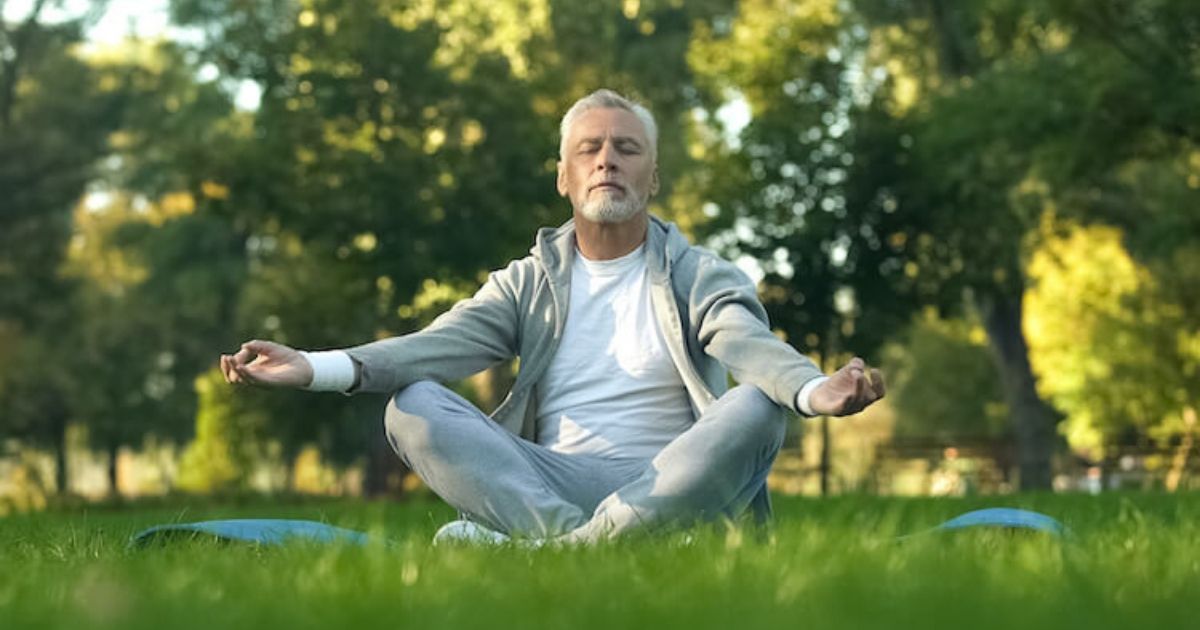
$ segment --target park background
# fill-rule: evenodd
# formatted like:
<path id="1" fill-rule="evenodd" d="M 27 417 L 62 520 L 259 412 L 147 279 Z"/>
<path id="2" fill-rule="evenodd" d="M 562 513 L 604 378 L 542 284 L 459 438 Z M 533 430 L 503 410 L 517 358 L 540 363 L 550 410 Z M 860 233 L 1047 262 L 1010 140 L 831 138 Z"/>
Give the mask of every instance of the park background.
<path id="1" fill-rule="evenodd" d="M 6 0 L 0 11 L 0 513 L 32 511 L 63 502 L 170 494 L 313 494 L 399 498 L 424 492 L 383 441 L 381 397 L 235 389 L 223 384 L 216 357 L 255 337 L 311 349 L 341 347 L 417 330 L 530 246 L 535 228 L 567 220 L 570 206 L 553 190 L 559 116 L 575 99 L 601 86 L 625 92 L 647 103 L 659 120 L 662 189 L 651 208 L 755 277 L 778 334 L 830 371 L 857 354 L 885 369 L 890 395 L 865 413 L 848 419 L 796 419 L 771 479 L 777 493 L 971 495 L 1047 489 L 1096 493 L 1123 488 L 1175 491 L 1200 486 L 1195 439 L 1200 376 L 1200 7 L 1188 0 L 404 0 L 172 0 L 168 2 Z M 513 366 L 503 364 L 455 387 L 488 410 L 511 383 Z"/>

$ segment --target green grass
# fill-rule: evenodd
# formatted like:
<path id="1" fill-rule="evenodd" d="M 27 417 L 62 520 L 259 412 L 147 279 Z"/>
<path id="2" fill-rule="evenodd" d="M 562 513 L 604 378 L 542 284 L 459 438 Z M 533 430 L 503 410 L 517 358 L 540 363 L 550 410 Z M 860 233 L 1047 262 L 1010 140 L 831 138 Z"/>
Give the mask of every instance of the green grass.
<path id="1" fill-rule="evenodd" d="M 420 501 L 397 505 L 350 502 L 256 502 L 224 506 L 147 505 L 64 510 L 0 518 L 0 627 L 117 628 L 336 627 L 355 628 L 639 628 L 643 627 L 780 628 L 1196 628 L 1200 603 L 1200 495 L 1130 495 L 997 497 L 961 500 L 846 497 L 828 500 L 777 498 L 777 526 L 766 541 L 722 527 L 696 531 L 692 545 L 676 534 L 576 549 L 432 548 L 427 542 L 438 525 L 454 516 L 444 505 Z M 296 545 L 268 549 L 194 541 L 135 551 L 125 548 L 130 535 L 143 527 L 168 522 L 240 517 L 312 519 L 383 534 L 396 544 L 363 548 Z M 1074 539 L 1062 544 L 1040 537 L 985 534 L 918 537 L 898 544 L 896 536 L 918 531 L 965 511 L 988 506 L 1026 507 L 1056 516 L 1074 530 Z"/>

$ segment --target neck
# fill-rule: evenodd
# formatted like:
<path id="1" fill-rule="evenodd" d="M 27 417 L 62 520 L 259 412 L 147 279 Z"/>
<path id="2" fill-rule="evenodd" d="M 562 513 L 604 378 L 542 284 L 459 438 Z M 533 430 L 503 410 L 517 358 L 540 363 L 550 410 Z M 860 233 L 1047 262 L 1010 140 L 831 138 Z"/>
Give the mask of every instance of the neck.
<path id="1" fill-rule="evenodd" d="M 627 221 L 616 223 L 597 223 L 586 219 L 576 212 L 574 217 L 575 225 L 576 245 L 584 257 L 590 260 L 612 260 L 628 254 L 634 250 L 645 240 L 648 227 L 648 215 L 643 211 Z"/>

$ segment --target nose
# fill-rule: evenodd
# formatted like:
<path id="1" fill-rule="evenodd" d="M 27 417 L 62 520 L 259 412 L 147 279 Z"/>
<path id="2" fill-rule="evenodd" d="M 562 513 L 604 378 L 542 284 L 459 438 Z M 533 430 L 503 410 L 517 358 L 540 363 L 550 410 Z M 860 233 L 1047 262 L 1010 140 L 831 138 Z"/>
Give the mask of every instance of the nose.
<path id="1" fill-rule="evenodd" d="M 597 170 L 606 171 L 617 170 L 617 164 L 615 159 L 616 153 L 612 145 L 611 141 L 605 140 L 599 150 L 597 157 L 596 166 Z"/>

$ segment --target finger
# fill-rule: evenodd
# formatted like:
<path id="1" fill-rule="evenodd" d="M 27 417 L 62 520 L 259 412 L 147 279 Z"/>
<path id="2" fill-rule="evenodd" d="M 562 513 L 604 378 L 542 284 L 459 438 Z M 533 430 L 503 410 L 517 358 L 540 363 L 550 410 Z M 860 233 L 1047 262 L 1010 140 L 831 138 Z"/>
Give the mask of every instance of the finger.
<path id="1" fill-rule="evenodd" d="M 841 417 L 852 415 L 857 412 L 860 407 L 863 387 L 863 378 L 861 373 L 854 374 L 849 370 L 844 371 L 846 381 L 844 385 L 840 390 L 838 397 L 839 402 L 835 406 L 836 412 L 830 415 Z"/>
<path id="2" fill-rule="evenodd" d="M 250 352 L 256 355 L 265 355 L 269 357 L 275 355 L 279 345 L 272 342 L 255 339 L 242 344 L 241 348 Z"/>
<path id="3" fill-rule="evenodd" d="M 852 400 L 852 409 L 849 413 L 857 413 L 863 409 L 870 402 L 868 396 L 869 386 L 865 375 L 860 372 L 859 376 L 855 382 L 855 391 Z"/>
<path id="4" fill-rule="evenodd" d="M 865 365 L 861 359 L 857 357 L 855 357 L 844 365 L 838 372 L 847 374 L 853 377 L 862 373 Z"/>
<path id="5" fill-rule="evenodd" d="M 240 350 L 232 355 L 232 364 L 235 368 L 246 365 L 255 357 L 256 353 L 249 349 L 244 344 Z"/>
<path id="6" fill-rule="evenodd" d="M 225 381 L 229 384 L 230 380 L 228 359 L 227 355 L 222 354 L 219 358 L 219 368 Z"/>
<path id="7" fill-rule="evenodd" d="M 871 377 L 871 384 L 877 400 L 883 398 L 886 392 L 886 388 L 884 378 L 880 370 L 873 368 L 868 371 Z"/>
<path id="8" fill-rule="evenodd" d="M 227 382 L 235 385 L 239 380 L 234 368 L 233 356 L 228 355 L 224 355 L 224 372 Z"/>
<path id="9" fill-rule="evenodd" d="M 247 384 L 247 377 L 242 373 L 242 367 L 233 362 L 231 358 L 231 367 L 230 371 L 233 384 Z"/>
<path id="10" fill-rule="evenodd" d="M 257 384 L 258 380 L 252 372 L 250 366 L 238 366 L 235 371 L 239 378 L 239 382 L 250 384 Z"/>

